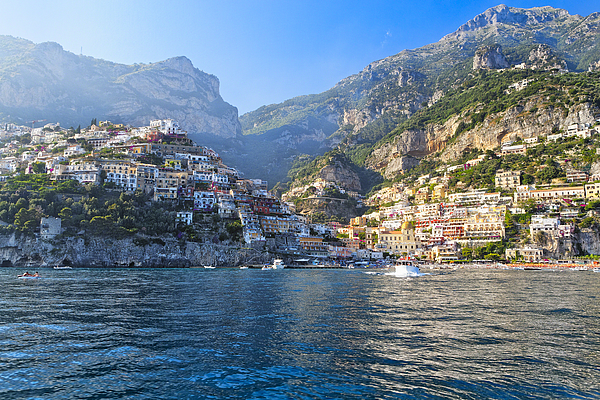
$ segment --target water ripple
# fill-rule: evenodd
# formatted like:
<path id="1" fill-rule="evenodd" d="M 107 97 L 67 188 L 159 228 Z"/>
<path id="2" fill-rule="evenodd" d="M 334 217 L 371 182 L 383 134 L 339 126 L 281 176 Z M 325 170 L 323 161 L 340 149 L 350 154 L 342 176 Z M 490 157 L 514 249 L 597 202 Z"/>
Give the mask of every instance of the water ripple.
<path id="1" fill-rule="evenodd" d="M 231 270 L 131 270 L 122 278 L 122 271 L 79 270 L 76 277 L 64 271 L 43 270 L 44 280 L 19 282 L 16 269 L 0 269 L 0 283 L 4 289 L 0 301 L 0 398 L 15 399 L 182 399 L 238 398 L 249 399 L 413 399 L 544 399 L 567 398 L 589 399 L 600 398 L 600 306 L 597 300 L 600 287 L 599 274 L 525 273 L 517 271 L 459 271 L 400 280 L 381 274 L 365 274 L 358 271 L 283 271 L 279 274 Z"/>

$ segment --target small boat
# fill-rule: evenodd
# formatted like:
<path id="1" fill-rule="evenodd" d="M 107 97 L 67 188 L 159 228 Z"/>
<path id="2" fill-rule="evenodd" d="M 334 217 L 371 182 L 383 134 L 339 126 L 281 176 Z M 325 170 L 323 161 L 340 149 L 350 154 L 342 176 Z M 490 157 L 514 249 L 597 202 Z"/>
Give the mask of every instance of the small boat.
<path id="1" fill-rule="evenodd" d="M 418 267 L 414 264 L 412 260 L 398 260 L 392 267 L 391 265 L 390 271 L 396 276 L 403 277 L 407 277 L 420 276 L 421 273 Z"/>
<path id="2" fill-rule="evenodd" d="M 239 269 L 247 269 L 250 267 L 246 266 L 240 266 Z"/>
<path id="3" fill-rule="evenodd" d="M 26 274 L 18 275 L 17 278 L 20 279 L 38 279 L 39 277 L 40 276 L 36 273 L 37 274 L 32 274 L 24 273 Z"/>
<path id="4" fill-rule="evenodd" d="M 54 265 L 53 269 L 58 270 L 63 270 L 72 269 L 72 267 L 68 266 L 57 266 L 59 265 L 55 266 Z"/>
<path id="5" fill-rule="evenodd" d="M 213 266 L 204 266 L 205 269 L 214 269 L 217 267 Z"/>
<path id="6" fill-rule="evenodd" d="M 600 268 L 593 268 L 592 271 L 595 272 L 600 272 Z"/>
<path id="7" fill-rule="evenodd" d="M 286 266 L 283 260 L 281 259 L 275 259 L 271 265 L 266 265 L 262 267 L 262 270 L 271 270 L 282 269 L 286 267 Z"/>

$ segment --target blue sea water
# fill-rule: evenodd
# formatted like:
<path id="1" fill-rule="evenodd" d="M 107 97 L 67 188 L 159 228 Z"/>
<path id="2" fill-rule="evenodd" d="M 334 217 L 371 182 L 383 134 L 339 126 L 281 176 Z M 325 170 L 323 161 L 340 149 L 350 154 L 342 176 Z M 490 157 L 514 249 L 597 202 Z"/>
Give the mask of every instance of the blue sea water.
<path id="1" fill-rule="evenodd" d="M 358 270 L 284 270 L 272 271 L 225 269 L 104 269 L 40 270 L 42 279 L 16 280 L 19 269 L 0 269 L 0 399 L 399 399 L 417 398 L 436 399 L 509 399 L 600 398 L 600 274 L 594 272 L 483 270 L 461 270 L 406 279 Z"/>

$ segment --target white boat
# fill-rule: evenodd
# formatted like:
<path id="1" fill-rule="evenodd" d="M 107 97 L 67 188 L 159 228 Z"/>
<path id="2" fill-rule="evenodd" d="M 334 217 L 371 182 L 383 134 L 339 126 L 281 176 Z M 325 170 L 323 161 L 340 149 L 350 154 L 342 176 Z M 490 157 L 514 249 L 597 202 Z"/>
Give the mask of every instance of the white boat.
<path id="1" fill-rule="evenodd" d="M 285 268 L 286 266 L 283 260 L 281 259 L 275 259 L 271 265 L 266 265 L 262 267 L 262 270 L 281 269 Z"/>
<path id="2" fill-rule="evenodd" d="M 420 276 L 421 274 L 420 269 L 410 260 L 399 260 L 390 268 L 390 272 L 396 276 L 401 277 L 407 277 Z"/>
<path id="3" fill-rule="evenodd" d="M 18 275 L 17 278 L 20 279 L 38 279 L 40 277 L 37 273 L 35 274 L 26 274 Z"/>
<path id="4" fill-rule="evenodd" d="M 54 266 L 53 269 L 57 270 L 68 269 L 72 269 L 72 267 L 68 266 Z"/>
<path id="5" fill-rule="evenodd" d="M 600 272 L 600 268 L 593 268 L 592 271 L 595 272 Z"/>
<path id="6" fill-rule="evenodd" d="M 213 266 L 204 266 L 205 269 L 214 269 L 217 267 Z"/>
<path id="7" fill-rule="evenodd" d="M 239 269 L 248 269 L 248 266 L 240 266 Z"/>

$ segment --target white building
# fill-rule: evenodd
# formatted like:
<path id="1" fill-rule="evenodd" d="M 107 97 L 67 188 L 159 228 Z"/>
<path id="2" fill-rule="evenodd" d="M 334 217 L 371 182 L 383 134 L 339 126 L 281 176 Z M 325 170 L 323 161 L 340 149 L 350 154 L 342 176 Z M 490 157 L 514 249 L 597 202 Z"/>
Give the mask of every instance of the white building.
<path id="1" fill-rule="evenodd" d="M 216 202 L 215 194 L 211 191 L 194 191 L 194 208 L 202 210 L 209 210 L 213 208 Z"/>
<path id="2" fill-rule="evenodd" d="M 179 222 L 184 223 L 187 225 L 191 225 L 193 221 L 193 212 L 191 211 L 179 211 L 178 213 L 177 211 L 176 221 Z"/>

